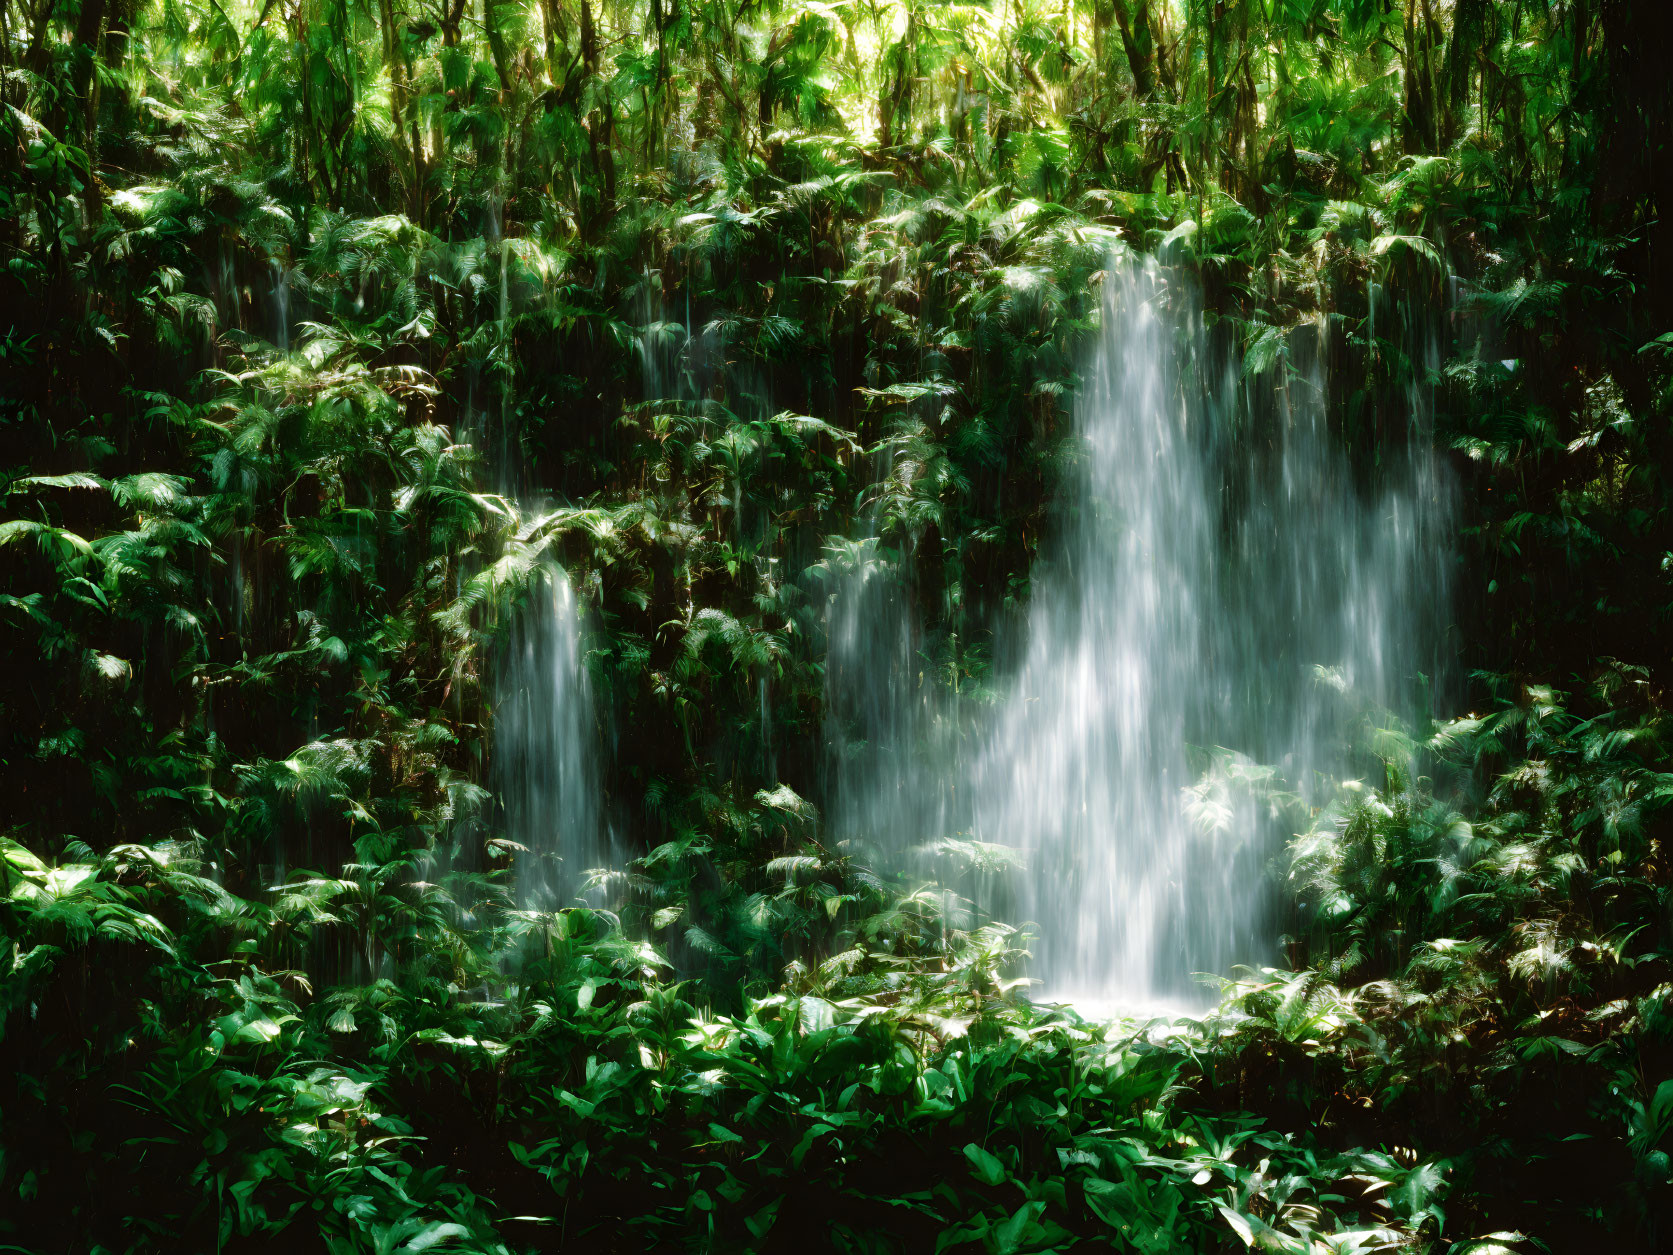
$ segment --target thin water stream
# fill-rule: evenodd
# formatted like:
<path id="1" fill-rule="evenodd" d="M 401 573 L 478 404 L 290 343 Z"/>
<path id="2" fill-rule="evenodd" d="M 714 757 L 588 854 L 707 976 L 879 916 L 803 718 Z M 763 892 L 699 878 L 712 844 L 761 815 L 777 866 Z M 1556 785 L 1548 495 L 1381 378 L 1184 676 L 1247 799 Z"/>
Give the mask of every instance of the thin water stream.
<path id="1" fill-rule="evenodd" d="M 515 886 L 519 907 L 547 911 L 584 901 L 598 907 L 609 896 L 599 881 L 618 864 L 601 798 L 602 780 L 595 701 L 582 655 L 583 613 L 565 569 L 550 556 L 543 556 L 533 574 L 529 595 L 516 612 L 494 670 L 493 769 L 508 839 L 520 847 Z M 498 201 L 490 202 L 489 244 L 499 255 L 498 322 L 507 373 L 500 386 L 498 419 L 479 416 L 482 430 L 492 430 L 499 492 L 518 501 L 528 518 L 551 506 L 551 497 L 530 481 L 529 468 L 523 464 L 513 409 L 511 272 L 513 243 L 501 234 Z"/>
<path id="2" fill-rule="evenodd" d="M 581 614 L 566 574 L 554 563 L 540 570 L 533 594 L 513 624 L 496 674 L 494 726 L 494 770 L 504 807 L 507 837 L 528 851 L 518 861 L 517 900 L 524 908 L 550 910 L 584 898 L 589 874 L 611 862 L 607 830 L 599 803 L 600 786 L 593 701 L 581 653 Z"/>

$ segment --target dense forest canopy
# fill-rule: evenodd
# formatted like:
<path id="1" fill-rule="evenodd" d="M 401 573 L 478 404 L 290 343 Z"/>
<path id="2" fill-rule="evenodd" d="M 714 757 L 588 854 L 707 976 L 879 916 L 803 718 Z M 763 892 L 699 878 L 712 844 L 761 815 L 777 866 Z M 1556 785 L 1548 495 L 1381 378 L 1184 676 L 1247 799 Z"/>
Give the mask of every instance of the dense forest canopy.
<path id="1" fill-rule="evenodd" d="M 1060 0 L 980 4 L 721 0 L 0 0 L 0 1163 L 0 1247 L 25 1251 L 1070 1251 L 1658 1250 L 1673 1237 L 1673 882 L 1667 847 L 1673 764 L 1665 696 L 1673 599 L 1673 12 L 1655 0 Z M 1027 920 L 989 916 L 968 892 L 998 851 L 966 833 L 930 831 L 938 883 L 833 830 L 828 817 L 864 732 L 826 665 L 840 589 L 871 578 L 910 610 L 913 659 L 898 675 L 955 740 L 980 723 L 1008 674 L 1076 446 L 1072 422 L 1109 275 L 1145 255 L 1200 294 L 1205 343 L 1249 388 L 1284 389 L 1321 357 L 1329 430 L 1367 494 L 1408 441 L 1433 441 L 1454 488 L 1432 720 L 1368 712 L 1342 786 L 1314 804 L 1251 772 L 1294 839 L 1269 859 L 1275 965 L 1226 973 L 1217 1010 L 1149 1026 L 1030 1001 Z M 561 868 L 513 822 L 498 694 L 555 579 L 572 588 L 584 685 L 591 797 L 610 865 Z"/>

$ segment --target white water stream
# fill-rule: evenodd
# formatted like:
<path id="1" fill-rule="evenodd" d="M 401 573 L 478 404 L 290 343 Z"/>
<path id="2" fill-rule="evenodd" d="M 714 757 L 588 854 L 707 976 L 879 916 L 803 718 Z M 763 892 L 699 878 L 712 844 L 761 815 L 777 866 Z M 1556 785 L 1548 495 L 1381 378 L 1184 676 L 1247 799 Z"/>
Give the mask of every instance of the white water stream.
<path id="1" fill-rule="evenodd" d="M 1075 409 L 1079 454 L 1063 485 L 1057 528 L 1034 568 L 1025 647 L 993 716 L 978 734 L 905 765 L 938 718 L 912 674 L 913 614 L 889 611 L 896 594 L 871 577 L 849 581 L 862 604 L 833 610 L 830 676 L 869 674 L 895 690 L 888 704 L 864 687 L 832 701 L 872 743 L 870 777 L 839 767 L 832 822 L 899 855 L 940 832 L 1014 848 L 1023 866 L 1006 880 L 974 877 L 977 903 L 1009 918 L 1032 921 L 1034 969 L 1044 997 L 1131 1007 L 1202 1004 L 1208 997 L 1196 976 L 1277 957 L 1271 863 L 1294 828 L 1271 799 L 1274 784 L 1316 803 L 1349 765 L 1348 742 L 1385 711 L 1424 716 L 1444 624 L 1447 491 L 1429 441 L 1426 397 L 1415 387 L 1408 398 L 1406 436 L 1378 441 L 1392 452 L 1372 475 L 1356 477 L 1325 414 L 1326 365 L 1304 334 L 1292 337 L 1294 367 L 1245 380 L 1235 358 L 1215 366 L 1193 290 L 1153 265 L 1113 265 L 1104 285 L 1103 321 Z"/>
<path id="2" fill-rule="evenodd" d="M 539 572 L 535 590 L 513 625 L 497 673 L 494 725 L 494 770 L 505 809 L 506 836 L 529 851 L 519 857 L 517 884 L 518 905 L 543 911 L 574 904 L 583 894 L 589 872 L 611 865 L 608 839 L 601 808 L 593 701 L 580 652 L 581 616 L 568 580 L 562 569 L 551 563 Z"/>

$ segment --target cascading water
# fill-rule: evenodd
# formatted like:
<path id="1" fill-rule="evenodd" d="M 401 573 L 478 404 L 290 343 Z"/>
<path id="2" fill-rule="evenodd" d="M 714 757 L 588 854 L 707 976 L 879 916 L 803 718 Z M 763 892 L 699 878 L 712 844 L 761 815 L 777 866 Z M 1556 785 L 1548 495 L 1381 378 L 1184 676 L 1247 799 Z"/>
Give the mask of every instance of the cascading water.
<path id="1" fill-rule="evenodd" d="M 1417 673 L 1433 669 L 1436 612 L 1442 604 L 1445 496 L 1425 431 L 1415 431 L 1400 464 L 1383 470 L 1377 490 L 1362 491 L 1326 421 L 1322 361 L 1297 362 L 1272 385 L 1244 382 L 1233 358 L 1217 371 L 1191 294 L 1153 266 L 1114 266 L 1106 282 L 1102 331 L 1076 411 L 1081 454 L 1069 480 L 1060 536 L 1036 573 L 1026 654 L 997 721 L 968 771 L 968 822 L 975 837 L 1018 847 L 1025 858 L 1017 913 L 1035 922 L 1037 972 L 1048 996 L 1132 1005 L 1198 1001 L 1196 976 L 1268 958 L 1274 941 L 1263 871 L 1284 835 L 1256 791 L 1226 787 L 1227 780 L 1269 763 L 1302 795 L 1346 766 L 1350 725 L 1368 707 L 1410 711 Z"/>
<path id="2" fill-rule="evenodd" d="M 565 570 L 548 556 L 534 571 L 528 596 L 511 623 L 494 675 L 493 771 L 508 838 L 527 850 L 517 858 L 516 901 L 526 909 L 551 910 L 581 901 L 601 907 L 608 897 L 603 876 L 619 868 L 603 806 L 594 699 L 581 654 L 582 614 Z M 522 457 L 512 399 L 514 392 L 512 242 L 501 233 L 499 199 L 490 201 L 487 247 L 498 255 L 499 406 L 495 419 L 491 395 L 478 407 L 475 385 L 468 385 L 464 422 L 470 439 L 488 445 L 501 494 L 516 499 L 528 518 L 551 505 L 550 496 L 533 488 Z"/>
<path id="3" fill-rule="evenodd" d="M 992 720 L 963 740 L 916 673 L 914 620 L 903 588 L 861 542 L 835 586 L 828 623 L 827 701 L 836 766 L 830 796 L 832 829 L 902 860 L 955 833 L 1018 852 L 1022 868 L 1002 878 L 985 871 L 957 882 L 993 915 L 1033 922 L 1034 973 L 1045 997 L 1133 1008 L 1203 1003 L 1198 975 L 1274 959 L 1276 924 L 1268 866 L 1294 828 L 1277 803 L 1284 792 L 1311 806 L 1352 766 L 1350 743 L 1385 711 L 1410 720 L 1429 715 L 1424 679 L 1442 669 L 1449 493 L 1429 439 L 1427 395 L 1415 384 L 1406 397 L 1407 438 L 1382 432 L 1380 465 L 1357 475 L 1327 414 L 1322 338 L 1300 329 L 1283 343 L 1281 369 L 1245 372 L 1240 355 L 1208 334 L 1189 280 L 1151 265 L 1112 263 L 1105 282 L 1102 324 L 1076 409 L 1076 455 L 1063 486 L 1058 524 L 1034 571 L 1027 639 Z"/>
<path id="4" fill-rule="evenodd" d="M 539 571 L 534 592 L 512 627 L 499 668 L 494 733 L 495 773 L 504 807 L 507 837 L 528 849 L 520 861 L 517 885 L 518 903 L 527 908 L 550 910 L 583 897 L 589 873 L 609 865 L 612 858 L 600 808 L 592 698 L 580 654 L 581 617 L 567 577 L 560 568 L 550 564 Z"/>
<path id="5" fill-rule="evenodd" d="M 1004 712 L 972 775 L 975 834 L 1021 848 L 1026 858 L 1022 912 L 1038 924 L 1037 957 L 1055 995 L 1147 997 L 1252 949 L 1248 902 L 1235 889 L 1253 870 L 1243 849 L 1218 850 L 1193 827 L 1180 800 L 1192 779 L 1186 744 L 1207 699 L 1204 636 L 1214 558 L 1211 490 L 1191 407 L 1186 401 L 1155 275 L 1144 271 L 1109 282 L 1102 339 L 1080 407 L 1078 428 L 1085 444 L 1053 569 L 1036 579 L 1026 660 Z"/>
<path id="6" fill-rule="evenodd" d="M 827 822 L 837 842 L 859 842 L 869 854 L 897 855 L 900 840 L 922 839 L 942 825 L 942 793 L 929 744 L 941 727 L 933 683 L 924 683 L 920 641 L 908 590 L 901 585 L 898 565 L 879 554 L 877 537 L 830 548 L 823 563 L 827 586 L 825 694 L 825 735 L 831 754 Z"/>
<path id="7" fill-rule="evenodd" d="M 274 343 L 281 353 L 288 353 L 290 349 L 290 274 L 281 261 L 274 257 L 269 263 L 272 276 L 272 300 L 275 332 Z"/>

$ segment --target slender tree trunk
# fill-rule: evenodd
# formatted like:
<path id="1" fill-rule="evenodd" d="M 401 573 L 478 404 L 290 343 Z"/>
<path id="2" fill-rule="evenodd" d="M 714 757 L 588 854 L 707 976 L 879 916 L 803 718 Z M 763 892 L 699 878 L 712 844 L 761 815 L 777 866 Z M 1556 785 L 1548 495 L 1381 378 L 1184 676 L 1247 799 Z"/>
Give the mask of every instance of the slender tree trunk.
<path id="1" fill-rule="evenodd" d="M 1148 23 L 1147 0 L 1138 0 L 1138 18 L 1136 22 L 1129 11 L 1129 0 L 1113 0 L 1114 13 L 1129 67 L 1134 79 L 1136 94 L 1141 98 L 1150 96 L 1154 90 L 1153 46 Z"/>
<path id="2" fill-rule="evenodd" d="M 84 147 L 88 152 L 90 189 L 89 204 L 93 205 L 97 200 L 92 181 L 94 158 L 91 150 L 96 121 L 96 103 L 95 96 L 96 70 L 106 11 L 106 0 L 82 0 L 73 34 L 70 82 L 70 95 L 73 106 L 68 100 L 53 111 L 58 124 L 53 128 L 62 135 L 69 127 L 71 107 L 78 107 Z"/>
<path id="3" fill-rule="evenodd" d="M 393 0 L 380 0 L 380 15 L 383 34 L 384 63 L 391 78 L 390 113 L 395 142 L 409 183 L 407 201 L 409 215 L 416 224 L 422 221 L 419 162 L 420 158 L 416 124 L 408 125 L 410 69 L 405 60 L 404 44 L 394 11 Z"/>

